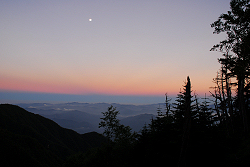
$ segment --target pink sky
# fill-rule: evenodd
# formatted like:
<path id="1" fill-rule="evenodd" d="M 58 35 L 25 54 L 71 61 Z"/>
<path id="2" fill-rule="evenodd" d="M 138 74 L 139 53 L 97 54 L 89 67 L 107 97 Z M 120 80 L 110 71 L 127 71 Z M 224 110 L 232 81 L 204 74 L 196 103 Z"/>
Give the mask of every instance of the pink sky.
<path id="1" fill-rule="evenodd" d="M 57 0 L 47 1 L 13 1 L 3 1 L 0 10 L 1 29 L 0 33 L 1 43 L 0 48 L 1 52 L 0 71 L 0 91 L 15 91 L 72 94 L 85 95 L 89 94 L 132 95 L 163 95 L 167 92 L 171 94 L 177 94 L 184 84 L 186 77 L 190 76 L 193 89 L 199 94 L 203 94 L 209 91 L 209 87 L 213 85 L 212 80 L 215 76 L 220 66 L 217 60 L 222 54 L 209 51 L 212 46 L 225 38 L 225 35 L 214 35 L 210 24 L 217 19 L 219 15 L 228 11 L 230 0 L 206 0 L 202 1 L 194 0 L 146 1 L 142 0 L 134 1 L 113 1 L 109 0 L 97 1 L 61 1 Z M 93 19 L 89 23 L 89 18 Z"/>

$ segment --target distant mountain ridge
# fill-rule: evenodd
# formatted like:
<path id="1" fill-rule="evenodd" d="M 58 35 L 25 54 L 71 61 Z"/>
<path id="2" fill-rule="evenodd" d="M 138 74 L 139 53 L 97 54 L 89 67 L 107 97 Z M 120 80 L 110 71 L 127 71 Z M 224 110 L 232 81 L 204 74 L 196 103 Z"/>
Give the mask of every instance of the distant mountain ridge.
<path id="1" fill-rule="evenodd" d="M 100 146 L 102 142 L 106 142 L 106 138 L 101 135 L 97 133 L 89 133 L 81 135 L 72 130 L 63 128 L 53 121 L 36 114 L 29 112 L 18 106 L 7 104 L 0 104 L 0 148 L 1 146 L 0 160 L 1 164 L 6 164 L 3 166 L 61 166 L 65 159 L 69 156 L 77 153 L 78 152 L 85 152 L 91 148 Z"/>
<path id="2" fill-rule="evenodd" d="M 110 105 L 116 107 L 119 112 L 118 119 L 120 119 L 122 124 L 126 125 L 131 127 L 133 131 L 138 131 L 142 129 L 145 124 L 149 124 L 152 117 L 155 117 L 157 107 L 159 107 L 159 104 L 136 105 L 128 104 L 120 104 L 112 103 L 114 104 L 104 103 L 83 103 L 74 102 L 70 103 L 63 103 L 55 104 L 45 103 L 41 103 L 19 104 L 28 111 L 41 115 L 54 121 L 64 128 L 72 129 L 78 133 L 82 134 L 94 131 L 99 133 L 103 133 L 103 129 L 98 128 L 101 116 L 103 118 L 102 112 L 105 112 Z"/>
<path id="3" fill-rule="evenodd" d="M 142 129 L 144 125 L 147 125 L 152 122 L 150 121 L 156 117 L 156 116 L 152 114 L 141 114 L 139 115 L 133 116 L 122 119 L 121 120 L 120 122 L 126 126 L 130 126 L 131 127 L 133 131 L 139 132 L 141 129 L 142 131 Z"/>

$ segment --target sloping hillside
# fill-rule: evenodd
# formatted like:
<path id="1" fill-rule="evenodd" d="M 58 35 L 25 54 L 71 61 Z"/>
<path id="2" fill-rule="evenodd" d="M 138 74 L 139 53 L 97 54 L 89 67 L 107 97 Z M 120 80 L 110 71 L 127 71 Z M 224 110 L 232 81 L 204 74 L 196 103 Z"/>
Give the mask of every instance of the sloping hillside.
<path id="1" fill-rule="evenodd" d="M 0 157 L 1 164 L 16 166 L 60 166 L 67 157 L 74 154 L 78 152 L 84 152 L 91 148 L 95 147 L 100 146 L 102 142 L 105 142 L 105 138 L 101 135 L 96 133 L 92 133 L 81 135 L 72 130 L 66 129 L 59 126 L 59 125 L 52 121 L 39 115 L 31 113 L 17 106 L 8 104 L 0 104 L 0 146 L 1 148 Z"/>

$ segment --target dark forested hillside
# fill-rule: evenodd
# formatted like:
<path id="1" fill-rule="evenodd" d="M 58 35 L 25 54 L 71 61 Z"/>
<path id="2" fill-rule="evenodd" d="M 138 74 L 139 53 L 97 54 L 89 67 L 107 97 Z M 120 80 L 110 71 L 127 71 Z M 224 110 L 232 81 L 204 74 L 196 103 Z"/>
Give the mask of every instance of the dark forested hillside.
<path id="1" fill-rule="evenodd" d="M 228 126 L 218 121 L 218 117 L 209 106 L 208 98 L 204 98 L 201 104 L 191 96 L 191 82 L 188 76 L 183 91 L 180 92 L 173 107 L 169 107 L 166 96 L 166 110 L 158 110 L 158 115 L 155 119 L 151 119 L 151 123 L 143 128 L 139 133 L 133 133 L 131 127 L 125 125 L 117 118 L 119 111 L 111 105 L 106 112 L 103 112 L 103 118 L 101 118 L 100 127 L 104 128 L 104 135 L 109 139 L 109 143 L 99 149 L 91 150 L 88 153 L 75 155 L 66 161 L 66 166 L 71 167 L 73 163 L 77 166 L 153 166 L 176 166 L 180 167 L 187 166 L 214 166 L 218 167 L 225 166 L 249 166 L 250 162 L 249 158 L 250 154 L 249 150 L 250 134 L 245 134 L 240 120 L 235 120 L 235 128 L 233 132 L 229 132 Z M 132 120 L 136 124 L 136 119 Z"/>
<path id="2" fill-rule="evenodd" d="M 102 142 L 105 142 L 105 138 L 101 135 L 96 133 L 89 133 L 81 135 L 72 130 L 66 129 L 59 126 L 59 125 L 52 121 L 39 115 L 31 113 L 17 106 L 13 105 L 5 104 L 0 104 L 0 145 L 1 149 L 0 156 L 1 158 L 0 163 L 9 166 L 61 166 L 66 158 L 70 156 L 79 152 L 85 152 L 89 149 L 95 147 L 100 146 Z"/>

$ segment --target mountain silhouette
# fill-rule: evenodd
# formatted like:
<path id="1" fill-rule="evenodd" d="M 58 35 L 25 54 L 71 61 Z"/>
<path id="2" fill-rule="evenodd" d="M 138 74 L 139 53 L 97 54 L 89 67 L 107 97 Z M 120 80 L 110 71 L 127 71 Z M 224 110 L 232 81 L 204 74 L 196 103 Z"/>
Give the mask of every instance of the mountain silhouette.
<path id="1" fill-rule="evenodd" d="M 74 131 L 69 129 L 63 128 L 53 121 L 37 114 L 31 113 L 18 106 L 7 104 L 0 104 L 0 148 L 1 146 L 0 158 L 1 164 L 4 164 L 4 166 L 61 166 L 66 159 L 66 158 L 79 152 L 85 152 L 90 149 L 94 147 L 99 147 L 102 143 L 107 141 L 106 138 L 99 134 L 94 132 L 81 135 Z"/>

